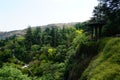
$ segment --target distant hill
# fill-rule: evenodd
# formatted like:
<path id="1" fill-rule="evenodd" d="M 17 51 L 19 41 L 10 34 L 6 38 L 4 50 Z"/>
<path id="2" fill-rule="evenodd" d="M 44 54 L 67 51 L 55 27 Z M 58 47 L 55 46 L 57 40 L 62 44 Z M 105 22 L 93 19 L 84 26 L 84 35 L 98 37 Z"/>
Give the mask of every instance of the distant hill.
<path id="1" fill-rule="evenodd" d="M 18 36 L 25 35 L 26 31 L 26 29 L 22 30 L 17 30 L 6 32 L 2 32 L 1 30 L 0 35 L 0 40 L 3 39 L 4 39 L 14 36 Z M 63 26 L 68 27 L 74 26 L 76 24 L 80 22 L 72 22 L 70 23 L 61 23 L 51 24 L 40 26 L 31 27 L 33 28 L 33 29 L 37 27 L 41 27 L 43 29 L 51 27 L 55 27 L 62 28 Z"/>
<path id="2" fill-rule="evenodd" d="M 0 32 L 0 39 L 4 39 L 14 36 L 20 36 L 25 34 L 26 30 L 14 30 L 16 31 L 4 32 Z"/>

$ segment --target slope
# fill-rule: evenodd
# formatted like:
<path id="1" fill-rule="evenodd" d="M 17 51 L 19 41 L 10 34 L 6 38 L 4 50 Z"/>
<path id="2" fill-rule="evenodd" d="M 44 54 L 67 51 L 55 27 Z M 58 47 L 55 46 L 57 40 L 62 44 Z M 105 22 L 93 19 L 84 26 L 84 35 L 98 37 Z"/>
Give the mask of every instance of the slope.
<path id="1" fill-rule="evenodd" d="M 98 54 L 94 60 L 92 60 L 88 67 L 83 73 L 80 79 L 81 80 L 120 80 L 120 38 L 113 38 L 108 41 L 107 42 L 105 45 L 105 46 L 102 51 Z"/>

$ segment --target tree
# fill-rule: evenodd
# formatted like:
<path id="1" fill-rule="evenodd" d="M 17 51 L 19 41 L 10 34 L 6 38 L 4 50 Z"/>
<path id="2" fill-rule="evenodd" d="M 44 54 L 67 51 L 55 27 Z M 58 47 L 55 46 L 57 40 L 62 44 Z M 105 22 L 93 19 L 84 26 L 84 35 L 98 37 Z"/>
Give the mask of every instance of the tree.
<path id="1" fill-rule="evenodd" d="M 30 49 L 33 41 L 32 30 L 30 26 L 29 26 L 25 35 L 25 40 L 26 46 L 28 50 Z"/>
<path id="2" fill-rule="evenodd" d="M 34 44 L 38 44 L 41 45 L 42 43 L 42 38 L 41 40 L 42 36 L 42 32 L 40 27 L 36 27 L 35 31 L 34 31 L 33 35 L 34 39 L 33 37 L 34 41 Z"/>
<path id="3" fill-rule="evenodd" d="M 50 32 L 51 32 L 50 28 L 47 28 L 43 31 L 42 36 L 42 43 L 45 44 L 50 44 L 51 39 Z"/>
<path id="4" fill-rule="evenodd" d="M 50 34 L 51 38 L 51 45 L 52 47 L 56 47 L 57 45 L 57 28 L 54 27 L 53 26 Z"/>
<path id="5" fill-rule="evenodd" d="M 13 68 L 15 67 L 4 65 L 6 66 L 3 66 L 0 70 L 0 80 L 32 80 L 28 77 L 27 76 L 27 75 L 22 74 L 22 72 L 16 68 Z"/>
<path id="6" fill-rule="evenodd" d="M 98 6 L 96 6 L 93 12 L 94 12 L 94 16 L 93 19 L 95 19 L 96 21 L 103 20 L 107 22 L 105 23 L 107 23 L 103 29 L 103 34 L 107 36 L 115 35 L 116 34 L 120 34 L 120 22 L 119 24 L 120 18 L 120 0 L 98 0 L 99 2 Z"/>
<path id="7" fill-rule="evenodd" d="M 10 49 L 5 49 L 4 51 L 0 51 L 0 65 L 1 67 L 2 63 L 8 62 L 11 57 L 12 59 L 12 53 Z"/>

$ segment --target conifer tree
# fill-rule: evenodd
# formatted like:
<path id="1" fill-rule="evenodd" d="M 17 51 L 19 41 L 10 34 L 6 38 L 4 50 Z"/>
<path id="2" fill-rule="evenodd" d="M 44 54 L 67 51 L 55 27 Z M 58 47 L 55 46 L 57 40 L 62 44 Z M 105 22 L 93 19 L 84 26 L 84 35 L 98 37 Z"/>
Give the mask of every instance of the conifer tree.
<path id="1" fill-rule="evenodd" d="M 33 40 L 32 30 L 30 26 L 29 26 L 26 33 L 25 38 L 26 48 L 29 49 L 31 48 Z"/>

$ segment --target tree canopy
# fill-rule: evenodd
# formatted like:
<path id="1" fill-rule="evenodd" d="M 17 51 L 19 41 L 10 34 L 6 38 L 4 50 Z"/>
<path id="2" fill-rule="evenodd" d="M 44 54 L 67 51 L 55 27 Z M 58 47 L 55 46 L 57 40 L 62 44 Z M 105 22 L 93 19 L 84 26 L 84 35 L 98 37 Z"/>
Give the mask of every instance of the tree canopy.
<path id="1" fill-rule="evenodd" d="M 94 14 L 93 13 L 94 17 L 92 19 L 96 21 L 102 21 L 100 20 L 105 21 L 106 21 L 106 24 L 103 29 L 103 35 L 108 36 L 117 35 L 115 34 L 120 34 L 120 21 L 119 23 L 120 19 L 120 0 L 98 0 L 99 2 L 98 6 L 96 6 L 93 12 Z"/>

